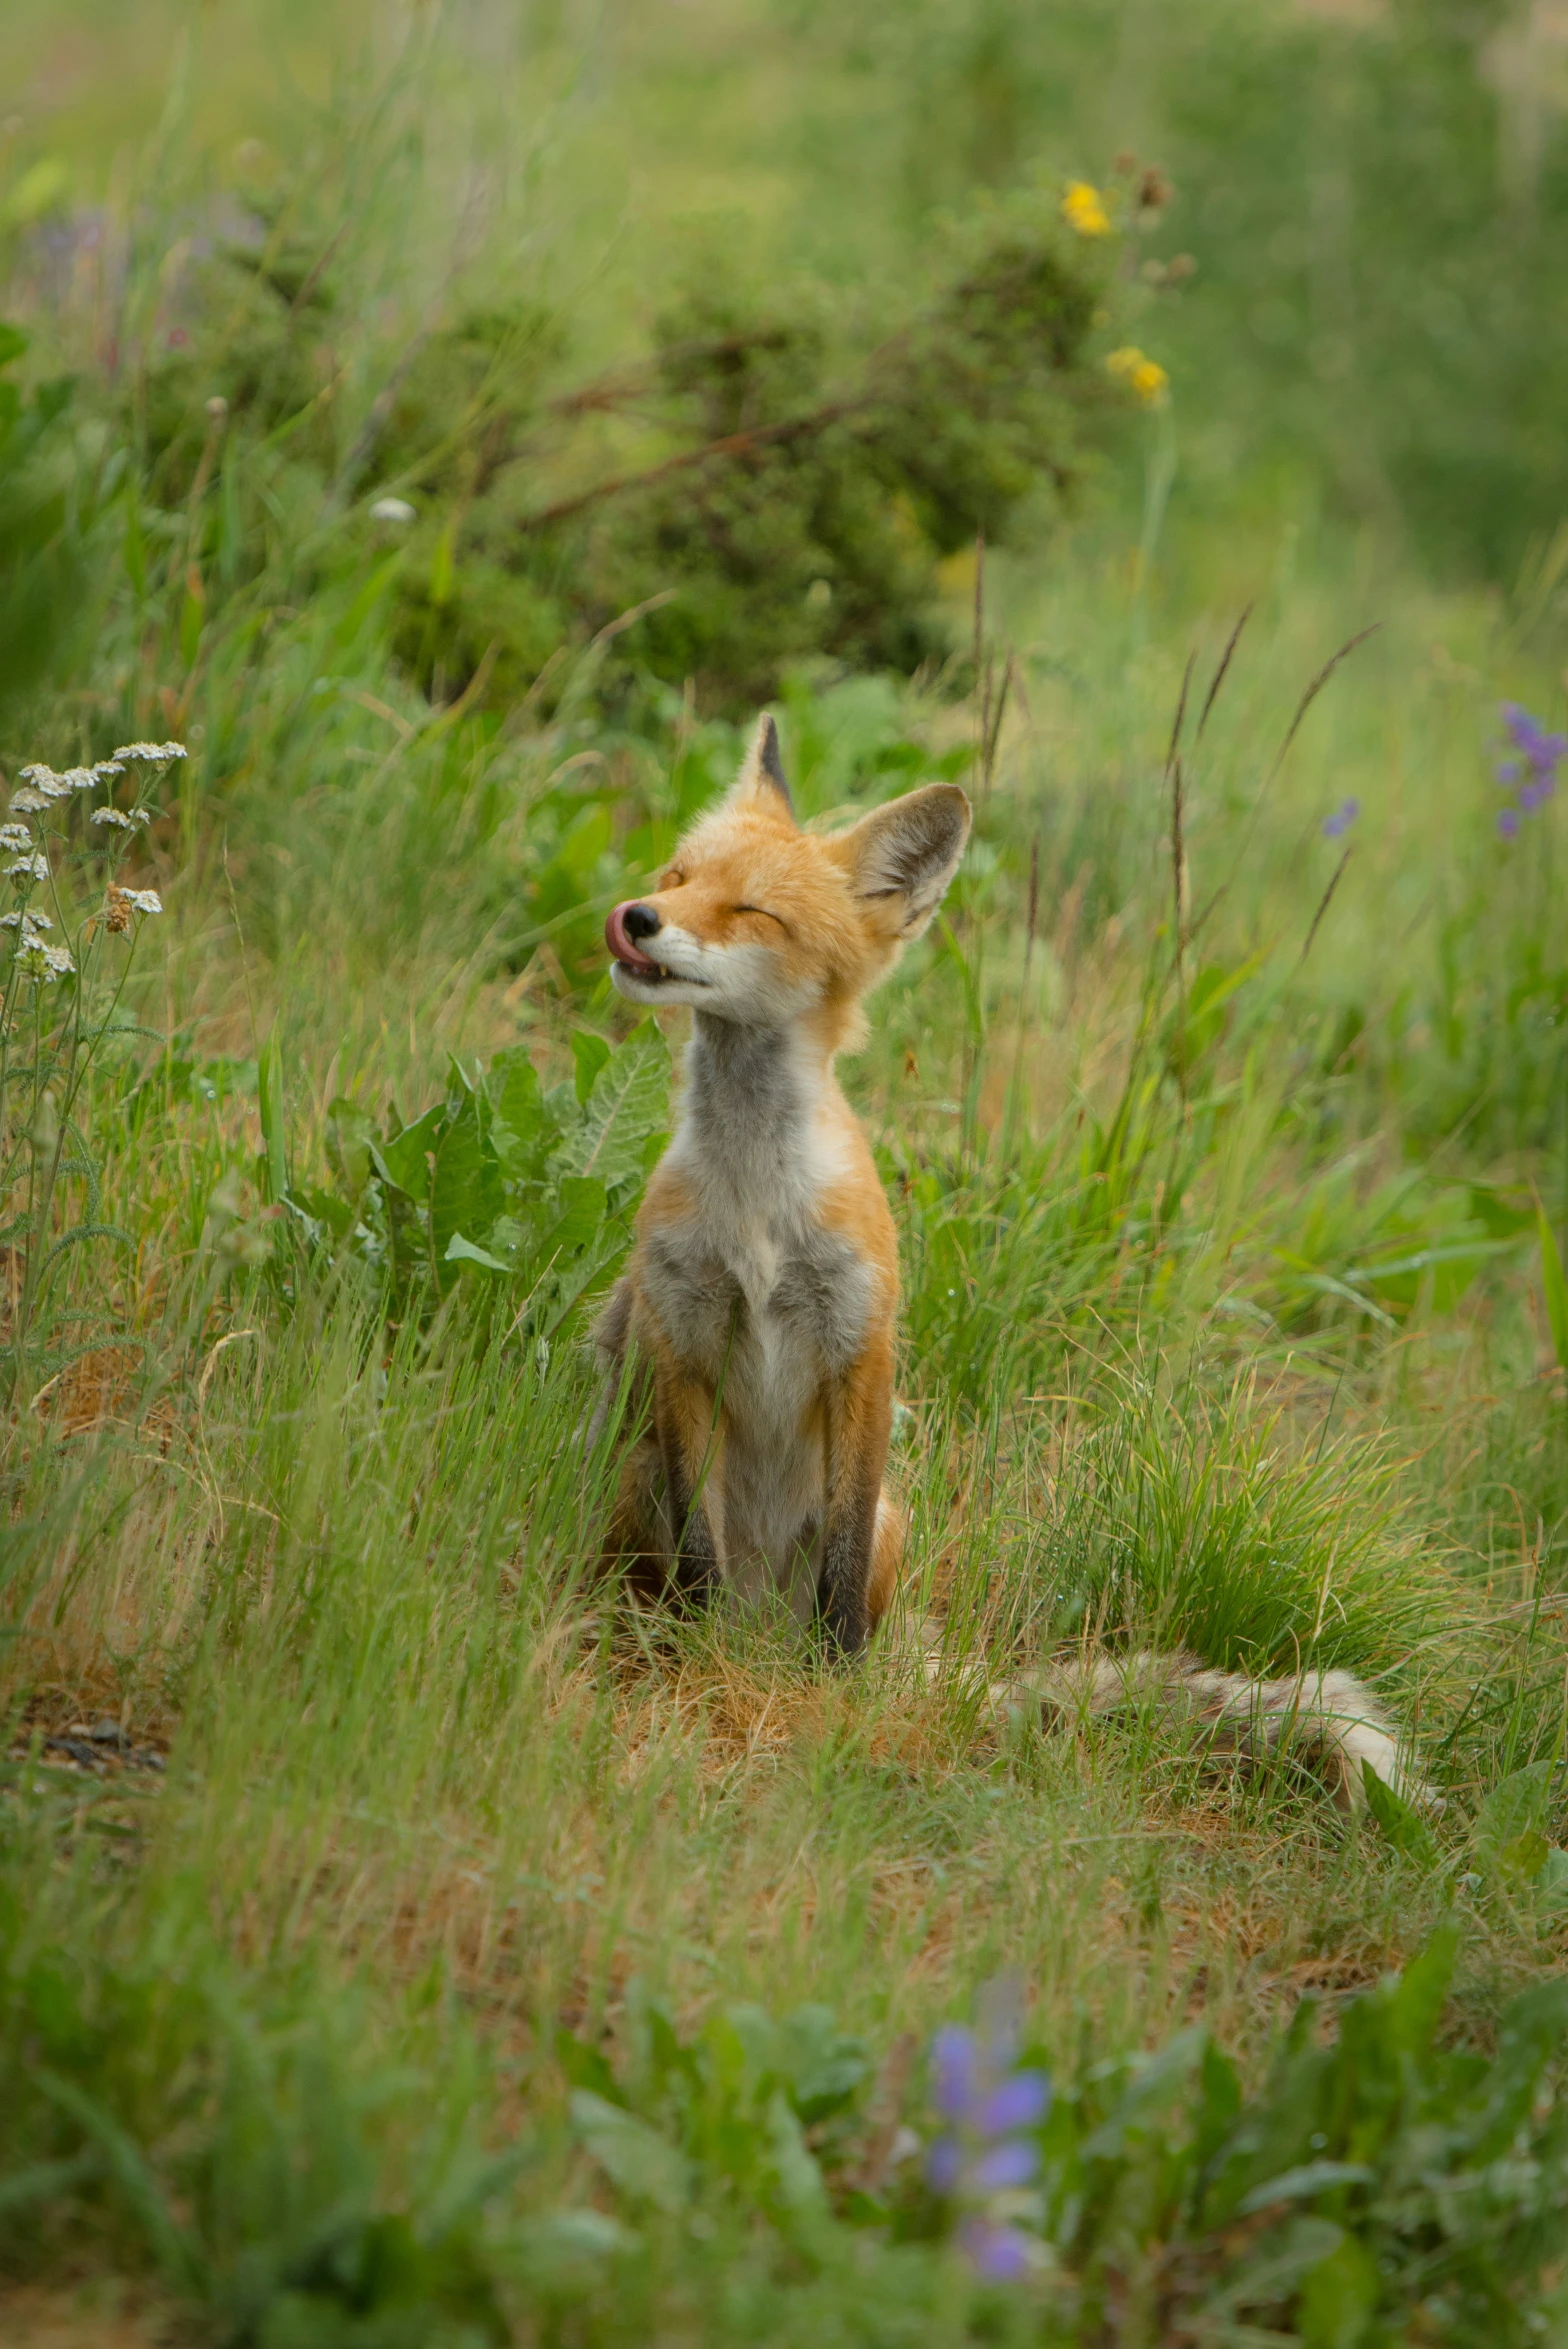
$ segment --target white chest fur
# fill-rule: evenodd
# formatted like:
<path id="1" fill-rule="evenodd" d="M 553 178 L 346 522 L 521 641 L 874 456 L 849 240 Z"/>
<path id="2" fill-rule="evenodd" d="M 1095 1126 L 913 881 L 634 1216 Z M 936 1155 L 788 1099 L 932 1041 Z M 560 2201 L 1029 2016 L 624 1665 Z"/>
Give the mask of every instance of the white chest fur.
<path id="1" fill-rule="evenodd" d="M 799 1615 L 810 1611 L 828 1476 L 827 1437 L 831 1388 L 859 1353 L 876 1299 L 877 1270 L 820 1220 L 824 1191 L 843 1170 L 831 1125 L 822 1115 L 821 1087 L 788 1030 L 759 1032 L 702 1019 L 690 1053 L 684 1115 L 668 1161 L 693 1203 L 687 1218 L 654 1228 L 645 1241 L 641 1267 L 643 1294 L 679 1362 L 714 1393 L 722 1442 L 719 1545 L 729 1579 L 754 1599 L 771 1583 Z"/>

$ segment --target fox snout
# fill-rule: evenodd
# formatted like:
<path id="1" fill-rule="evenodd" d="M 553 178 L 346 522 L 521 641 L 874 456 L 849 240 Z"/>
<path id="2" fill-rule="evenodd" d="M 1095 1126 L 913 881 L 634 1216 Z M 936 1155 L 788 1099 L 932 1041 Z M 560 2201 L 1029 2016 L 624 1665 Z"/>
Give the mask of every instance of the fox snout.
<path id="1" fill-rule="evenodd" d="M 639 941 L 654 936 L 662 926 L 660 915 L 654 907 L 642 901 L 625 901 L 614 908 L 607 919 L 605 931 L 606 942 L 613 957 L 631 970 L 648 973 L 657 971 L 661 966 L 640 947 Z"/>

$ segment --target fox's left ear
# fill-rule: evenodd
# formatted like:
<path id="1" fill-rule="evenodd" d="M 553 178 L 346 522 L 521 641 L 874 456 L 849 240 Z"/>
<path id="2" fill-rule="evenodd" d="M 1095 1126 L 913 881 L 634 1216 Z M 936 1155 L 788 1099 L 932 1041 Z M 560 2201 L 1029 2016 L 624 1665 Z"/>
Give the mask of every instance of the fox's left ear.
<path id="1" fill-rule="evenodd" d="M 918 937 L 931 920 L 959 865 L 970 832 L 971 810 L 966 793 L 952 784 L 931 784 L 871 812 L 834 843 L 847 864 L 856 896 L 886 905 L 892 931 L 900 940 Z"/>
<path id="2" fill-rule="evenodd" d="M 777 726 L 771 714 L 764 714 L 759 720 L 731 797 L 761 797 L 776 813 L 794 822 L 794 806 L 783 767 Z"/>

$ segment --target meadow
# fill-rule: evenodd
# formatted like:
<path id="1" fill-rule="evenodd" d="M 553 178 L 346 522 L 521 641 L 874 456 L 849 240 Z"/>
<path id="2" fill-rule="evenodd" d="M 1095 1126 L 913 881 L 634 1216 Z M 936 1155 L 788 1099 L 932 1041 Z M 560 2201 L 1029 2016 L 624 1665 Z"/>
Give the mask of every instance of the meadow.
<path id="1" fill-rule="evenodd" d="M 1546 2342 L 1568 2335 L 1568 2130 L 1559 2107 L 1568 1942 L 1568 951 L 1561 908 L 1567 554 L 1544 266 L 1568 199 L 1551 27 L 1430 9 L 1064 10 L 746 6 L 182 11 L 12 4 L 0 58 L 19 110 L 0 130 L 0 756 L 16 839 L 0 972 L 0 2336 L 31 2345 L 850 2342 Z M 587 1317 L 617 1268 L 678 1081 L 680 1014 L 636 1028 L 606 982 L 602 918 L 731 776 L 764 701 L 812 819 L 943 774 L 971 790 L 976 835 L 941 922 L 881 990 L 848 1081 L 896 1210 L 906 1283 L 893 1469 L 912 1516 L 907 1626 L 938 1619 L 949 1669 L 929 1683 L 897 1638 L 846 1672 L 744 1620 L 638 1626 L 595 1574 L 619 1428 L 588 1445 Z M 993 1719 L 973 1673 L 1154 1641 L 1248 1672 L 1354 1669 L 1398 1718 L 1440 1810 L 1381 1793 L 1347 1814 L 1293 1761 L 1245 1774 L 1162 1718 Z"/>

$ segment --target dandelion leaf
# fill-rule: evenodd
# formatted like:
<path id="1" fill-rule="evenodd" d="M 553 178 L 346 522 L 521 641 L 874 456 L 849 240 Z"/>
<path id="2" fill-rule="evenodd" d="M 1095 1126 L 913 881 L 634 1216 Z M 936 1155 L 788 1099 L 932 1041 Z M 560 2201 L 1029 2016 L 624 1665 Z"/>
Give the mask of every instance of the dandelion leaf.
<path id="1" fill-rule="evenodd" d="M 578 2089 L 571 2094 L 570 2109 L 574 2130 L 586 2150 L 619 2190 L 672 2216 L 684 2207 L 690 2189 L 690 2166 L 680 2150 L 634 2115 L 588 2090 Z"/>
<path id="2" fill-rule="evenodd" d="M 602 1181 L 586 1176 L 563 1176 L 557 1186 L 558 1215 L 548 1229 L 544 1242 L 544 1251 L 564 1259 L 576 1255 L 592 1241 L 604 1223 L 607 1207 L 606 1187 Z"/>
<path id="3" fill-rule="evenodd" d="M 352 1102 L 339 1098 L 329 1103 L 326 1126 L 326 1152 L 331 1169 L 350 1199 L 356 1199 L 364 1190 L 373 1172 L 371 1150 L 376 1137 L 373 1120 L 365 1110 Z"/>
<path id="4" fill-rule="evenodd" d="M 770 2162 L 780 2201 L 793 2216 L 802 2219 L 825 2219 L 828 2214 L 828 2201 L 821 2172 L 805 2141 L 800 2120 L 783 2091 L 776 2089 L 768 2105 L 767 2128 Z"/>
<path id="5" fill-rule="evenodd" d="M 1428 1867 L 1437 1868 L 1440 1856 L 1434 1837 L 1419 1813 L 1376 1773 L 1369 1764 L 1363 1763 L 1363 1779 L 1369 1812 L 1391 1845 Z"/>
<path id="6" fill-rule="evenodd" d="M 811 2124 L 848 2105 L 875 2069 L 864 2042 L 839 2031 L 833 2011 L 820 2003 L 801 2006 L 785 2019 L 780 2032 L 782 2065 L 792 2105 L 803 2121 Z"/>
<path id="7" fill-rule="evenodd" d="M 1302 2281 L 1297 2324 L 1306 2349 L 1355 2349 L 1363 2341 L 1379 2300 L 1380 2280 L 1376 2261 L 1365 2246 L 1347 2237 L 1314 2264 Z"/>
<path id="8" fill-rule="evenodd" d="M 1532 1837 L 1541 1845 L 1535 1868 L 1544 1864 L 1548 1846 L 1541 1832 L 1547 1809 L 1555 1763 L 1549 1757 L 1510 1774 L 1493 1787 L 1480 1806 L 1471 1833 L 1471 1848 L 1482 1865 L 1499 1865 L 1510 1850 L 1516 1853 L 1523 1842 Z"/>
<path id="9" fill-rule="evenodd" d="M 519 1045 L 497 1053 L 484 1080 L 489 1111 L 489 1137 L 505 1176 L 515 1182 L 538 1181 L 559 1129 L 550 1112 L 528 1051 Z"/>
<path id="10" fill-rule="evenodd" d="M 454 1233 L 448 1242 L 441 1261 L 451 1264 L 471 1264 L 479 1268 L 503 1275 L 508 1274 L 514 1269 L 506 1260 L 470 1242 L 460 1233 Z"/>
<path id="11" fill-rule="evenodd" d="M 668 1112 L 669 1062 L 667 1050 L 655 1026 L 647 1021 L 607 1059 L 594 1079 L 580 1119 L 557 1152 L 556 1169 L 560 1176 L 591 1177 L 609 1189 L 629 1179 L 641 1179 L 647 1140 L 665 1128 Z"/>
<path id="12" fill-rule="evenodd" d="M 580 1105 L 587 1106 L 595 1081 L 612 1056 L 612 1047 L 606 1039 L 590 1031 L 579 1029 L 574 1031 L 571 1041 L 574 1059 L 576 1096 Z"/>
<path id="13" fill-rule="evenodd" d="M 423 1201 L 429 1196 L 430 1174 L 429 1161 L 440 1139 L 446 1121 L 445 1103 L 438 1103 L 419 1118 L 371 1150 L 374 1162 L 381 1179 L 406 1196 Z"/>
<path id="14" fill-rule="evenodd" d="M 504 1200 L 499 1166 L 483 1135 L 476 1101 L 469 1097 L 456 1117 L 449 1121 L 437 1144 L 430 1196 L 432 1242 L 437 1259 L 445 1259 L 452 1238 L 464 1231 L 488 1233 L 502 1210 Z"/>

